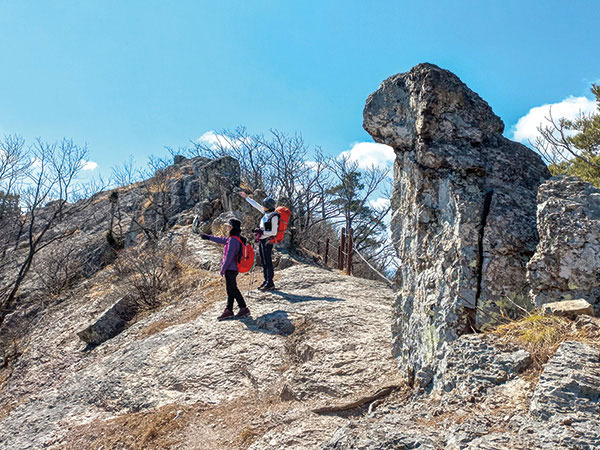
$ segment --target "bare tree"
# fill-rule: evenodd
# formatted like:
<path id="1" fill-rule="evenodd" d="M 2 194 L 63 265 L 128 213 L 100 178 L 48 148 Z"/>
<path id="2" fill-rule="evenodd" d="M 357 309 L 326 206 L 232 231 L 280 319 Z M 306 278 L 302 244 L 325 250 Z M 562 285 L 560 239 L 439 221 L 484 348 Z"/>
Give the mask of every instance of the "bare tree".
<path id="1" fill-rule="evenodd" d="M 293 213 L 289 224 L 293 247 L 297 245 L 313 224 L 319 221 L 317 210 L 324 205 L 324 197 L 331 184 L 328 171 L 329 161 L 318 147 L 313 150 L 313 160 L 309 159 L 310 148 L 306 144 L 300 134 L 289 135 L 278 130 L 271 129 L 269 139 L 261 136 L 261 144 L 269 151 L 270 182 L 273 186 L 271 191 L 273 195 L 286 203 L 291 209 Z M 322 208 L 321 212 L 326 216 L 320 220 L 325 220 L 329 217 Z"/>
<path id="2" fill-rule="evenodd" d="M 23 211 L 23 231 L 17 237 L 13 249 L 10 254 L 14 269 L 9 276 L 2 280 L 3 285 L 0 289 L 0 327 L 9 312 L 15 307 L 19 291 L 31 268 L 36 255 L 42 250 L 53 243 L 67 238 L 77 232 L 78 227 L 64 220 L 68 216 L 79 214 L 86 210 L 94 200 L 89 188 L 77 183 L 77 177 L 82 170 L 88 156 L 87 146 L 74 145 L 73 141 L 65 139 L 57 143 L 49 144 L 38 138 L 28 149 L 24 158 L 29 161 L 26 165 L 23 183 L 19 192 Z"/>
<path id="3" fill-rule="evenodd" d="M 142 180 L 143 175 L 143 171 L 135 166 L 135 162 L 133 156 L 130 156 L 128 160 L 120 166 L 116 166 L 111 169 L 111 174 L 110 183 L 118 187 L 124 187 L 138 182 Z"/>
<path id="4" fill-rule="evenodd" d="M 264 138 L 260 135 L 251 135 L 245 127 L 238 127 L 233 130 L 222 130 L 216 133 L 210 142 L 202 142 L 192 141 L 193 148 L 187 150 L 185 154 L 190 157 L 201 156 L 212 158 L 219 158 L 225 156 L 230 156 L 238 160 L 241 170 L 242 182 L 251 190 L 260 190 L 268 192 L 273 188 L 274 184 L 270 176 L 269 151 L 263 144 Z"/>

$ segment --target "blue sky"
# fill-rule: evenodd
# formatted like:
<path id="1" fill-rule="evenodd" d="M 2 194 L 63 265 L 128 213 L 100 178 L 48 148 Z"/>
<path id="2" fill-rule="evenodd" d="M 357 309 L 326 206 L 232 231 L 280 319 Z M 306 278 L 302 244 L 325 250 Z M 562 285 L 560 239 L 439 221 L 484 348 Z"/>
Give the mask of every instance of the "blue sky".
<path id="1" fill-rule="evenodd" d="M 481 95 L 505 122 L 509 138 L 516 123 L 533 108 L 575 97 L 589 96 L 590 83 L 600 79 L 600 31 L 600 6 L 597 0 L 581 1 L 426 1 L 250 1 L 116 1 L 0 0 L 0 134 L 18 133 L 30 140 L 37 135 L 52 141 L 65 136 L 89 145 L 92 160 L 98 162 L 100 172 L 125 161 L 131 153 L 140 163 L 150 154 L 162 154 L 164 146 L 179 146 L 210 131 L 244 124 L 252 132 L 266 131 L 271 127 L 290 132 L 300 131 L 308 143 L 322 146 L 327 153 L 336 154 L 351 148 L 354 143 L 372 140 L 362 128 L 362 111 L 366 98 L 387 76 L 406 71 L 420 62 L 431 62 L 456 73 L 468 85 Z"/>

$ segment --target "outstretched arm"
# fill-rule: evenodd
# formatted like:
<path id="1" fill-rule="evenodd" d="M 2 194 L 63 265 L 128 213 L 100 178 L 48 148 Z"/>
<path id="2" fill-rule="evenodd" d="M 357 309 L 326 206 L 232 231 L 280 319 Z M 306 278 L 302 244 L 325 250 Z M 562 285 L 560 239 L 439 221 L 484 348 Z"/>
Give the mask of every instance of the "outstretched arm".
<path id="1" fill-rule="evenodd" d="M 216 243 L 223 245 L 227 242 L 227 238 L 223 237 L 221 237 L 205 234 L 201 234 L 201 238 L 205 240 L 209 240 Z"/>
<path id="2" fill-rule="evenodd" d="M 248 196 L 249 195 L 242 191 L 241 192 L 240 190 L 239 195 L 246 199 L 247 202 L 262 213 L 264 213 L 264 208 L 257 202 Z"/>

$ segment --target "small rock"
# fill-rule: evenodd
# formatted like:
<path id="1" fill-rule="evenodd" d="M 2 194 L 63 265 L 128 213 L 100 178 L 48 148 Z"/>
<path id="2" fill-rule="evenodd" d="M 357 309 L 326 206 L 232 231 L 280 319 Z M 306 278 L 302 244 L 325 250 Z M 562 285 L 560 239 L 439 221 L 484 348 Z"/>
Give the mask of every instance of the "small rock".
<path id="1" fill-rule="evenodd" d="M 570 300 L 548 303 L 543 305 L 543 313 L 548 314 L 573 318 L 580 315 L 594 316 L 594 314 L 592 305 L 584 299 L 579 299 L 575 300 Z"/>
<path id="2" fill-rule="evenodd" d="M 125 327 L 126 323 L 134 317 L 137 311 L 137 305 L 133 296 L 125 296 L 119 300 L 100 317 L 93 323 L 76 334 L 85 342 L 94 345 L 98 345 L 118 335 Z"/>
<path id="3" fill-rule="evenodd" d="M 293 261 L 288 256 L 284 255 L 282 255 L 279 260 L 277 267 L 281 270 L 291 267 L 293 265 Z"/>
<path id="4" fill-rule="evenodd" d="M 296 399 L 296 397 L 294 393 L 291 389 L 286 383 L 283 387 L 281 392 L 279 396 L 281 401 L 291 401 Z"/>

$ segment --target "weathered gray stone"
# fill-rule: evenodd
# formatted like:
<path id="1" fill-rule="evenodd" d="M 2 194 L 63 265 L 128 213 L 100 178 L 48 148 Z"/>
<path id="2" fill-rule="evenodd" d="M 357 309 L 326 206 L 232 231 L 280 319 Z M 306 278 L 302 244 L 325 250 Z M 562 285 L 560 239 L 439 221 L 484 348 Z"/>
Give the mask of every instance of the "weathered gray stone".
<path id="1" fill-rule="evenodd" d="M 481 397 L 492 387 L 506 382 L 516 376 L 531 364 L 531 357 L 526 350 L 511 348 L 501 348 L 492 338 L 485 338 L 478 335 L 464 335 L 453 342 L 438 367 L 434 377 L 433 389 L 446 392 L 454 391 L 454 398 L 466 398 L 471 399 Z"/>
<path id="2" fill-rule="evenodd" d="M 539 156 L 524 146 L 502 137 L 503 124 L 486 103 L 451 73 L 430 64 L 420 64 L 409 72 L 388 78 L 368 99 L 364 111 L 364 126 L 377 142 L 391 145 L 396 153 L 391 227 L 394 242 L 401 261 L 399 294 L 396 301 L 393 326 L 394 352 L 403 371 L 418 373 L 421 367 L 434 364 L 449 343 L 461 335 L 494 322 L 500 310 L 509 315 L 527 300 L 526 265 L 538 242 L 535 220 L 537 186 L 551 175 Z"/>
<path id="3" fill-rule="evenodd" d="M 196 204 L 194 208 L 194 213 L 199 216 L 200 221 L 204 221 L 208 220 L 212 217 L 214 212 L 213 205 L 210 201 L 205 200 Z"/>
<path id="4" fill-rule="evenodd" d="M 581 299 L 569 300 L 544 304 L 542 310 L 545 314 L 549 314 L 573 318 L 579 315 L 585 315 L 594 316 L 592 305 L 585 300 Z"/>
<path id="5" fill-rule="evenodd" d="M 123 331 L 127 323 L 134 317 L 138 310 L 137 304 L 132 296 L 125 296 L 119 300 L 96 320 L 96 321 L 77 333 L 78 336 L 85 342 L 92 345 L 98 345 L 114 337 Z"/>
<path id="6" fill-rule="evenodd" d="M 221 235 L 224 231 L 223 227 L 231 218 L 236 219 L 241 221 L 243 217 L 242 213 L 238 211 L 226 211 L 215 218 L 212 222 L 211 226 L 211 230 L 212 234 L 217 235 Z"/>
<path id="7" fill-rule="evenodd" d="M 277 264 L 277 268 L 281 270 L 291 267 L 294 263 L 290 257 L 286 255 L 281 255 Z"/>
<path id="8" fill-rule="evenodd" d="M 256 326 L 260 329 L 275 334 L 288 335 L 292 334 L 295 328 L 288 316 L 287 312 L 279 310 L 262 316 L 256 320 Z"/>
<path id="9" fill-rule="evenodd" d="M 223 157 L 218 159 L 212 160 L 201 166 L 194 166 L 194 174 L 197 178 L 199 183 L 199 198 L 209 200 L 220 199 L 225 210 L 231 209 L 232 198 L 237 195 L 240 183 L 240 169 L 239 162 L 231 157 Z"/>
<path id="10" fill-rule="evenodd" d="M 596 313 L 600 313 L 600 190 L 575 177 L 555 177 L 540 186 L 538 197 L 537 224 L 540 240 L 535 253 L 528 264 L 528 278 L 531 286 L 530 297 L 537 306 L 561 300 L 584 299 L 593 305 Z"/>
<path id="11" fill-rule="evenodd" d="M 530 409 L 531 414 L 543 420 L 547 420 L 555 416 L 575 414 L 573 413 L 584 414 L 591 418 L 597 417 L 600 412 L 600 352 L 595 348 L 587 344 L 579 342 L 564 342 L 559 347 L 555 354 L 545 366 L 532 398 Z"/>
<path id="12" fill-rule="evenodd" d="M 86 445 L 69 445 L 69 439 L 77 438 L 79 425 L 95 421 L 107 425 L 117 417 L 138 412 L 153 415 L 160 406 L 169 404 L 214 409 L 216 417 L 226 417 L 224 424 L 255 420 L 270 432 L 255 437 L 254 449 L 317 448 L 345 421 L 340 417 L 312 414 L 310 408 L 359 396 L 381 383 L 389 383 L 396 375 L 395 360 L 391 357 L 388 325 L 391 312 L 392 291 L 383 283 L 349 277 L 307 265 L 298 265 L 280 273 L 278 283 L 285 288 L 284 292 L 243 292 L 253 317 L 219 323 L 216 319 L 225 305 L 225 287 L 221 286 L 223 299 L 215 301 L 207 297 L 213 288 L 202 289 L 203 282 L 218 288 L 219 278 L 198 279 L 199 289 L 185 292 L 182 298 L 151 314 L 145 315 L 118 335 L 91 351 L 82 353 L 82 342 L 74 335 L 91 315 L 103 309 L 87 296 L 76 296 L 47 312 L 27 339 L 27 352 L 15 363 L 13 376 L 0 394 L 0 407 L 12 405 L 0 419 L 0 448 L 38 449 L 47 446 L 61 448 L 98 448 L 91 435 Z M 184 233 L 191 253 L 200 265 L 209 258 L 218 266 L 222 248 L 193 235 L 188 227 L 173 231 L 174 242 Z M 196 448 L 199 441 L 197 434 L 204 425 L 192 421 L 176 434 L 182 448 Z M 277 399 L 286 384 L 289 389 L 284 412 L 276 403 L 272 416 L 265 402 Z M 257 416 L 249 419 L 240 416 L 236 404 L 256 405 Z M 242 430 L 239 426 L 224 431 L 230 443 Z M 212 433 L 211 439 L 216 438 L 219 430 L 211 429 L 214 419 L 201 431 Z M 225 439 L 210 448 L 232 448 Z"/>
<path id="13" fill-rule="evenodd" d="M 187 159 L 185 156 L 181 155 L 175 155 L 174 158 L 174 164 L 177 165 L 182 163 L 186 161 Z"/>

